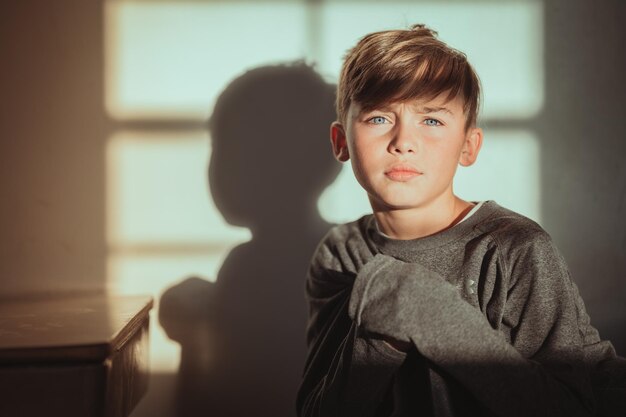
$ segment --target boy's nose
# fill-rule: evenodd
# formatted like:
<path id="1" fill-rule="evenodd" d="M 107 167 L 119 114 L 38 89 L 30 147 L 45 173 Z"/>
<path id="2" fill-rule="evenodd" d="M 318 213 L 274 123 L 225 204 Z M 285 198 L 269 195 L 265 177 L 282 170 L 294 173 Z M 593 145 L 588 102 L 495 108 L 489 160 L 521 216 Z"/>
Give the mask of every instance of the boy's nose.
<path id="1" fill-rule="evenodd" d="M 418 141 L 416 129 L 412 129 L 408 126 L 399 126 L 395 133 L 393 138 L 389 144 L 389 152 L 396 154 L 417 153 Z"/>

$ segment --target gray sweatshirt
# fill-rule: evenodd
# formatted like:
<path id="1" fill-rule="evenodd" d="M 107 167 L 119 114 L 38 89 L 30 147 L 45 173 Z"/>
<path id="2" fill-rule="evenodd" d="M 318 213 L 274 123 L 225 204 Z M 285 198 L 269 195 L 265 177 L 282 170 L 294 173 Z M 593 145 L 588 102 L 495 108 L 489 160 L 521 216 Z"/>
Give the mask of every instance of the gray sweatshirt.
<path id="1" fill-rule="evenodd" d="M 601 341 L 590 323 L 577 289 L 571 280 L 565 263 L 547 233 L 533 221 L 488 201 L 467 220 L 433 236 L 412 240 L 393 240 L 379 233 L 372 215 L 332 229 L 320 244 L 311 262 L 306 288 L 310 311 L 307 339 L 309 351 L 297 402 L 299 416 L 519 416 L 594 416 L 596 407 L 589 370 L 616 358 L 611 343 Z M 406 342 L 411 347 L 407 353 L 393 349 L 383 338 Z"/>

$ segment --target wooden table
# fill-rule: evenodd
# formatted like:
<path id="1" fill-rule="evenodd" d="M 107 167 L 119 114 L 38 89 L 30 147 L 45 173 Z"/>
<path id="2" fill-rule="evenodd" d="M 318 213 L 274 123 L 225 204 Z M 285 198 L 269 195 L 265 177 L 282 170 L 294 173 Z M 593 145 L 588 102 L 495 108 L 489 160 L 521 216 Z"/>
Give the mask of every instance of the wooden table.
<path id="1" fill-rule="evenodd" d="M 149 311 L 154 303 L 148 296 L 128 297 L 113 297 L 104 295 L 90 294 L 23 298 L 0 300 L 0 417 L 60 416 L 67 417 L 127 417 L 146 391 L 148 380 L 148 351 Z"/>

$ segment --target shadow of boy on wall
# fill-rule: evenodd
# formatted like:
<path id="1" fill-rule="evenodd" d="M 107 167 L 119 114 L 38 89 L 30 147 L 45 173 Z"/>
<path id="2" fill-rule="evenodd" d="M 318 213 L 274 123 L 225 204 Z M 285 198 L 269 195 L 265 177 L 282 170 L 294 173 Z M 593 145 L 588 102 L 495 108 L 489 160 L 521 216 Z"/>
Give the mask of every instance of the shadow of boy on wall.
<path id="1" fill-rule="evenodd" d="M 190 278 L 167 290 L 162 296 L 159 318 L 169 337 L 180 343 L 182 348 L 177 397 L 178 416 L 234 416 L 279 417 L 295 415 L 295 399 L 305 361 L 305 334 L 307 313 L 304 295 L 305 273 L 315 247 L 330 227 L 318 214 L 317 201 L 324 189 L 332 183 L 341 168 L 333 159 L 328 140 L 329 125 L 334 119 L 334 86 L 328 84 L 310 67 L 301 63 L 256 68 L 235 79 L 218 98 L 209 124 L 212 146 L 209 174 L 210 190 L 216 205 L 229 224 L 250 228 L 252 240 L 236 247 L 229 253 L 214 284 L 198 278 Z"/>

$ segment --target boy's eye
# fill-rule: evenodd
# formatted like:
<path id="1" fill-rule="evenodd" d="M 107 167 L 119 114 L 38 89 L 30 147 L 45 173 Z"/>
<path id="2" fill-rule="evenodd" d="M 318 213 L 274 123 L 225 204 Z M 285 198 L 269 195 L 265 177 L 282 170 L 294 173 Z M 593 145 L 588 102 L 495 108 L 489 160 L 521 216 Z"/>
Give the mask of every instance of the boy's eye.
<path id="1" fill-rule="evenodd" d="M 435 119 L 429 118 L 430 119 L 427 119 L 423 122 L 428 126 L 438 126 L 442 123 Z"/>
<path id="2" fill-rule="evenodd" d="M 442 124 L 437 120 L 435 119 L 427 119 L 423 122 L 428 126 L 438 126 Z"/>
<path id="3" fill-rule="evenodd" d="M 387 119 L 384 117 L 380 116 L 377 116 L 370 118 L 368 121 L 373 124 L 383 124 L 387 122 Z"/>

